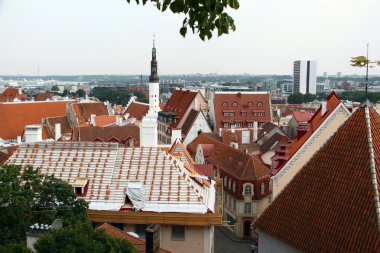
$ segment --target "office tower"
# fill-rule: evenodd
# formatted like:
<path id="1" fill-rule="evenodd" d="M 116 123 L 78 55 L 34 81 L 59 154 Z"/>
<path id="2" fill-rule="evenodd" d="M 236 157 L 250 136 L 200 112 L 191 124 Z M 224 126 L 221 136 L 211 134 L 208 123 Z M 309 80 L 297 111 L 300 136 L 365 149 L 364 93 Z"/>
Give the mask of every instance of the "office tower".
<path id="1" fill-rule="evenodd" d="M 300 93 L 304 94 L 308 93 L 312 94 L 316 94 L 316 80 L 317 82 L 316 73 L 316 68 L 317 62 L 315 61 L 300 60 L 298 61 L 294 61 L 293 76 L 293 93 Z"/>

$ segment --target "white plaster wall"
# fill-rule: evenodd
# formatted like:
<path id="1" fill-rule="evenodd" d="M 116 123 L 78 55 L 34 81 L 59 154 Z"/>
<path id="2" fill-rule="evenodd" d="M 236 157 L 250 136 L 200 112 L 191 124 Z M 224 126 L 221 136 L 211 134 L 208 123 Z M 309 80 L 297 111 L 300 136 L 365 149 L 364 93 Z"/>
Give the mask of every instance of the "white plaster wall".
<path id="1" fill-rule="evenodd" d="M 203 114 L 199 112 L 198 116 L 190 130 L 185 139 L 183 142 L 185 146 L 186 146 L 195 139 L 198 135 L 198 131 L 200 130 L 204 133 L 210 133 L 212 132 L 210 127 L 207 122 Z"/>
<path id="2" fill-rule="evenodd" d="M 261 253 L 299 253 L 302 252 L 288 245 L 281 241 L 276 239 L 268 234 L 265 233 L 261 231 L 259 231 L 258 236 L 259 234 L 258 241 L 259 241 L 258 246 L 258 252 Z"/>

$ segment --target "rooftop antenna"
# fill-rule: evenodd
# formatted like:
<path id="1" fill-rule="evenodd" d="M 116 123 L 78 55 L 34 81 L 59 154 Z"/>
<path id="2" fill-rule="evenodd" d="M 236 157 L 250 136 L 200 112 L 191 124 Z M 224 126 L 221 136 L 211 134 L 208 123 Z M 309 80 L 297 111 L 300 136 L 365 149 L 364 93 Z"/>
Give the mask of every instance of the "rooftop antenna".
<path id="1" fill-rule="evenodd" d="M 40 69 L 39 64 L 37 68 L 37 74 L 39 80 L 40 74 Z"/>

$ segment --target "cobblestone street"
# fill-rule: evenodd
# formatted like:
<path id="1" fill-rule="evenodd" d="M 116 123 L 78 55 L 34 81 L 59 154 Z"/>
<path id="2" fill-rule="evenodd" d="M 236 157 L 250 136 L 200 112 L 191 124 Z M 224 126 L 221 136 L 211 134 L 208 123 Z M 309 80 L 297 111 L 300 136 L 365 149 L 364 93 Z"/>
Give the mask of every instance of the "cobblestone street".
<path id="1" fill-rule="evenodd" d="M 249 240 L 244 240 L 236 238 L 227 228 L 219 227 L 215 227 L 215 253 L 231 253 L 235 252 L 242 253 L 251 253 L 251 249 L 250 246 L 253 242 Z M 228 234 L 229 236 L 225 235 Z"/>

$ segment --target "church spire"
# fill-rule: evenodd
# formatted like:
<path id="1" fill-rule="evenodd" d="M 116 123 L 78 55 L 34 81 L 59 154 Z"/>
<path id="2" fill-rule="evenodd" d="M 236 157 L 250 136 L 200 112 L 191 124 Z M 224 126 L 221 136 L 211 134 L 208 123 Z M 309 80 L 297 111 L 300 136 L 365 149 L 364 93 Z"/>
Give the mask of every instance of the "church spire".
<path id="1" fill-rule="evenodd" d="M 159 78 L 157 72 L 157 63 L 156 56 L 155 39 L 155 34 L 153 37 L 152 60 L 151 61 L 151 73 L 149 78 L 149 82 L 153 83 L 157 83 L 159 82 Z"/>

